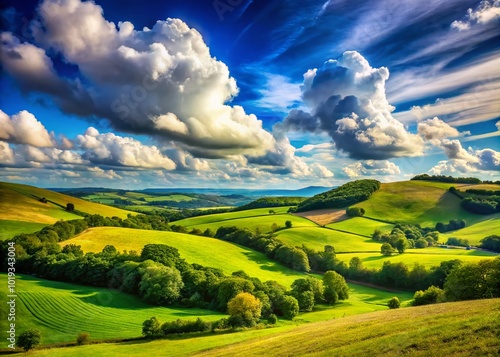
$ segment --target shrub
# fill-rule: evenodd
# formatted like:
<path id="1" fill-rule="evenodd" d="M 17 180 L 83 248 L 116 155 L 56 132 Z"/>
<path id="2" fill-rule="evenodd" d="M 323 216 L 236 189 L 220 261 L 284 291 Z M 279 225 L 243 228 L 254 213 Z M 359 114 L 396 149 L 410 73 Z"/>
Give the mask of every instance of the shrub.
<path id="1" fill-rule="evenodd" d="M 364 216 L 365 212 L 365 211 L 363 208 L 359 207 L 350 207 L 346 209 L 346 214 L 351 217 L 355 217 L 360 216 L 358 217 Z"/>
<path id="2" fill-rule="evenodd" d="M 400 299 L 399 301 L 398 297 L 394 297 L 390 299 L 388 303 L 388 307 L 391 309 L 396 309 L 400 307 Z"/>
<path id="3" fill-rule="evenodd" d="M 16 344 L 17 346 L 22 348 L 26 351 L 28 351 L 40 344 L 41 340 L 41 332 L 35 329 L 29 329 L 20 334 L 17 340 Z"/>
<path id="4" fill-rule="evenodd" d="M 159 320 L 155 317 L 151 317 L 150 319 L 144 321 L 142 325 L 142 334 L 147 337 L 151 337 L 160 335 L 161 333 L 161 324 Z"/>
<path id="5" fill-rule="evenodd" d="M 444 301 L 444 291 L 436 286 L 431 286 L 425 291 L 420 290 L 415 292 L 412 303 L 413 306 L 425 305 L 429 304 L 433 304 Z"/>
<path id="6" fill-rule="evenodd" d="M 278 318 L 276 314 L 272 314 L 267 318 L 269 319 L 267 319 L 270 324 L 276 324 L 278 320 Z"/>
<path id="7" fill-rule="evenodd" d="M 76 341 L 77 345 L 81 345 L 89 343 L 90 338 L 90 334 L 86 332 L 83 332 L 78 334 L 77 339 Z"/>

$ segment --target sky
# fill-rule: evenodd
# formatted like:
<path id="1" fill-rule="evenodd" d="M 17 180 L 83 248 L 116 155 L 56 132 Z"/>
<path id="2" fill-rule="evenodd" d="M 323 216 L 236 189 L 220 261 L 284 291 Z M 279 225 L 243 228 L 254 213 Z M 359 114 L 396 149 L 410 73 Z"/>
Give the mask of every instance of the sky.
<path id="1" fill-rule="evenodd" d="M 494 181 L 500 179 L 500 0 L 427 0 L 424 4 L 411 0 L 278 0 L 97 1 L 62 0 L 22 1 L 4 0 L 0 14 L 2 25 L 0 48 L 0 180 L 46 187 L 103 187 L 137 189 L 152 187 L 280 188 L 294 189 L 312 185 L 333 186 L 355 179 L 374 178 L 384 182 L 406 180 L 417 174 L 472 176 Z"/>

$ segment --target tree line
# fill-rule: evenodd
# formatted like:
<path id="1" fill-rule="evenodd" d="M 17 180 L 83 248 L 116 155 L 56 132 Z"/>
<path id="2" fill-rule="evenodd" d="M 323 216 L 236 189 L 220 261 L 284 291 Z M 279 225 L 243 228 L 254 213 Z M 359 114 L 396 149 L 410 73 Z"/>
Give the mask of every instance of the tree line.
<path id="1" fill-rule="evenodd" d="M 303 197 L 263 197 L 244 205 L 234 208 L 233 211 L 239 211 L 251 209 L 271 207 L 292 206 L 296 206 L 306 199 Z"/>
<path id="2" fill-rule="evenodd" d="M 414 176 L 410 179 L 413 180 L 419 180 L 430 181 L 450 183 L 456 183 L 477 184 L 482 183 L 484 182 L 479 179 L 474 177 L 456 177 L 441 175 L 435 175 L 422 174 Z"/>

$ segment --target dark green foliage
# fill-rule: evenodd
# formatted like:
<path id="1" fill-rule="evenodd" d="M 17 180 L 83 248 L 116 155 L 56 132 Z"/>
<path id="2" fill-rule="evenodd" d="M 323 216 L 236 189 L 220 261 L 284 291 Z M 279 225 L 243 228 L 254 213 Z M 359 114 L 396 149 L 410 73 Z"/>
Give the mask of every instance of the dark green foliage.
<path id="1" fill-rule="evenodd" d="M 90 334 L 86 332 L 83 332 L 78 334 L 77 339 L 76 341 L 77 345 L 82 345 L 86 344 L 90 342 Z"/>
<path id="2" fill-rule="evenodd" d="M 17 346 L 24 349 L 26 351 L 28 351 L 34 348 L 40 344 L 41 340 L 41 332 L 35 329 L 30 329 L 21 333 L 18 337 L 16 343 Z"/>
<path id="3" fill-rule="evenodd" d="M 73 212 L 75 209 L 75 207 L 73 203 L 67 203 L 66 207 L 66 211 L 71 212 Z"/>
<path id="4" fill-rule="evenodd" d="M 222 311 L 226 311 L 228 302 L 240 293 L 244 292 L 251 293 L 253 292 L 255 288 L 254 284 L 250 281 L 237 277 L 233 277 L 231 278 L 226 278 L 220 281 L 215 288 L 217 292 L 216 299 L 216 306 L 218 310 Z"/>
<path id="5" fill-rule="evenodd" d="M 438 232 L 442 233 L 450 231 L 465 228 L 466 224 L 465 220 L 461 219 L 462 220 L 450 220 L 448 224 L 440 223 L 442 222 L 437 223 L 435 228 Z"/>
<path id="6" fill-rule="evenodd" d="M 444 289 L 446 298 L 451 301 L 467 300 L 500 297 L 500 256 L 492 260 L 482 260 L 474 264 L 473 263 L 460 265 L 453 269 L 448 276 L 444 285 Z"/>
<path id="7" fill-rule="evenodd" d="M 164 335 L 177 334 L 189 333 L 200 332 L 207 332 L 212 330 L 212 324 L 201 319 L 200 317 L 195 320 L 184 320 L 178 319 L 174 321 L 165 322 L 161 327 L 161 331 Z"/>
<path id="8" fill-rule="evenodd" d="M 460 183 L 477 184 L 482 182 L 480 179 L 472 177 L 461 177 L 455 178 L 451 176 L 437 175 L 420 174 L 413 177 L 411 180 L 415 180 L 434 181 L 439 182 L 456 183 Z"/>
<path id="9" fill-rule="evenodd" d="M 491 190 L 475 189 L 468 189 L 464 192 L 476 195 L 487 196 L 500 196 L 500 190 L 494 190 L 496 191 Z"/>
<path id="10" fill-rule="evenodd" d="M 280 300 L 278 307 L 278 311 L 280 311 L 282 316 L 286 319 L 292 319 L 299 314 L 299 304 L 297 300 L 297 299 L 292 296 L 283 295 Z"/>
<path id="11" fill-rule="evenodd" d="M 148 244 L 143 247 L 141 255 L 141 261 L 152 260 L 161 264 L 172 267 L 175 266 L 175 263 L 180 260 L 180 255 L 177 248 L 161 244 Z"/>
<path id="12" fill-rule="evenodd" d="M 365 211 L 363 208 L 359 207 L 349 207 L 348 209 L 347 207 L 346 214 L 350 217 L 360 217 L 364 216 L 365 212 Z"/>
<path id="13" fill-rule="evenodd" d="M 478 199 L 470 197 L 466 197 L 468 198 L 463 199 L 461 203 L 462 207 L 470 212 L 478 214 L 488 215 L 493 213 L 498 212 L 500 205 L 498 202 L 487 199 Z"/>
<path id="14" fill-rule="evenodd" d="M 162 305 L 169 305 L 177 301 L 181 296 L 181 290 L 184 285 L 180 274 L 177 269 L 168 267 L 160 264 L 155 264 L 144 269 L 139 286 L 139 293 L 145 300 L 153 304 Z"/>
<path id="15" fill-rule="evenodd" d="M 389 300 L 388 305 L 389 309 L 396 309 L 400 307 L 400 302 L 398 298 L 399 297 L 394 297 Z"/>
<path id="16" fill-rule="evenodd" d="M 500 252 L 500 236 L 496 235 L 492 235 L 482 239 L 481 242 L 480 248 L 497 252 Z"/>
<path id="17" fill-rule="evenodd" d="M 290 228 L 292 228 L 292 222 L 290 220 L 286 220 L 288 221 L 285 221 L 285 227 L 289 229 Z"/>
<path id="18" fill-rule="evenodd" d="M 387 243 L 383 243 L 381 247 L 381 254 L 385 256 L 391 256 L 395 251 L 395 249 L 390 245 L 392 244 Z"/>
<path id="19" fill-rule="evenodd" d="M 349 295 L 349 288 L 344 278 L 339 274 L 333 271 L 328 271 L 323 275 L 324 299 L 328 304 L 335 304 L 339 300 L 344 300 L 348 299 Z"/>
<path id="20" fill-rule="evenodd" d="M 292 284 L 292 288 L 291 292 L 292 296 L 296 298 L 298 302 L 300 311 L 311 311 L 316 303 L 322 302 L 324 301 L 323 294 L 323 287 L 319 280 L 311 277 L 304 278 L 295 280 Z"/>
<path id="21" fill-rule="evenodd" d="M 384 261 L 384 264 L 377 277 L 377 283 L 384 286 L 389 286 L 399 288 L 404 288 L 408 286 L 409 276 L 410 272 L 407 266 L 401 262 L 397 263 L 392 263 L 389 261 Z"/>
<path id="22" fill-rule="evenodd" d="M 468 247 L 469 245 L 469 241 L 466 239 L 451 237 L 449 238 L 448 238 L 446 243 L 447 245 L 456 246 Z"/>
<path id="23" fill-rule="evenodd" d="M 238 211 L 259 208 L 271 207 L 290 206 L 295 206 L 304 201 L 306 199 L 302 197 L 264 197 L 256 200 L 247 204 L 238 207 L 232 210 L 234 211 Z"/>
<path id="24" fill-rule="evenodd" d="M 427 279 L 429 285 L 433 285 L 438 287 L 443 288 L 446 279 L 452 270 L 462 264 L 462 261 L 457 259 L 441 262 L 438 267 L 432 267 L 429 275 Z"/>
<path id="25" fill-rule="evenodd" d="M 434 304 L 443 301 L 444 297 L 444 291 L 436 286 L 431 286 L 425 291 L 420 290 L 415 292 L 412 303 L 413 306 L 425 305 L 430 304 Z"/>
<path id="26" fill-rule="evenodd" d="M 271 314 L 267 319 L 267 320 L 269 323 L 270 324 L 276 324 L 278 322 L 278 318 L 277 315 L 273 314 Z"/>
<path id="27" fill-rule="evenodd" d="M 317 209 L 336 208 L 342 208 L 368 199 L 372 193 L 379 189 L 380 185 L 380 182 L 375 180 L 358 180 L 356 181 L 350 182 L 332 190 L 316 195 L 300 203 L 297 208 L 297 212 L 303 212 Z"/>

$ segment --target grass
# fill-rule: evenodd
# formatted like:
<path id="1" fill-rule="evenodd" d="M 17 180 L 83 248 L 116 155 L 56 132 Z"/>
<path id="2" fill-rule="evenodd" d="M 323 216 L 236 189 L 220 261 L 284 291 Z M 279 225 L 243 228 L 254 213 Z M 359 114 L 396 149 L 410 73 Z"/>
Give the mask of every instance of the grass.
<path id="1" fill-rule="evenodd" d="M 23 233 L 30 233 L 37 232 L 47 225 L 43 223 L 26 222 L 22 221 L 8 220 L 0 220 L 0 241 L 12 238 L 16 235 Z"/>
<path id="2" fill-rule="evenodd" d="M 365 218 L 359 217 L 355 217 L 343 221 L 337 222 L 327 225 L 327 227 L 340 230 L 345 231 L 364 236 L 371 237 L 373 232 L 377 229 L 379 229 L 382 231 L 391 231 L 394 225 L 382 222 L 372 220 Z"/>
<path id="3" fill-rule="evenodd" d="M 380 189 L 373 194 L 368 200 L 355 205 L 364 208 L 366 212 L 365 216 L 391 222 L 419 223 L 423 227 L 429 226 L 433 227 L 437 222 L 447 222 L 451 219 L 464 219 L 470 224 L 478 222 L 489 218 L 484 216 L 472 214 L 461 208 L 460 203 L 460 199 L 446 190 L 451 186 L 461 187 L 459 184 L 450 184 L 434 182 L 416 181 L 402 181 L 404 182 L 383 183 Z M 495 216 L 499 217 L 500 213 Z"/>
<path id="4" fill-rule="evenodd" d="M 300 246 L 304 245 L 308 247 L 319 251 L 323 251 L 325 245 L 332 245 L 337 252 L 380 251 L 380 244 L 375 242 L 370 238 L 363 237 L 358 235 L 335 231 L 327 228 L 317 227 L 301 227 L 297 228 L 294 228 L 282 230 L 276 233 L 276 238 L 285 243 L 295 246 Z"/>
<path id="5" fill-rule="evenodd" d="M 380 311 L 360 315 L 331 319 L 327 321 L 295 326 L 288 324 L 266 329 L 251 330 L 235 333 L 200 336 L 190 336 L 149 342 L 139 341 L 34 351 L 32 355 L 57 357 L 64 356 L 84 356 L 95 355 L 106 357 L 121 355 L 132 356 L 143 356 L 146 350 L 148 355 L 176 356 L 301 356 L 381 356 L 404 355 L 415 356 L 432 355 L 449 356 L 494 355 L 498 354 L 498 336 L 500 332 L 500 299 L 491 299 L 415 307 Z"/>
<path id="6" fill-rule="evenodd" d="M 500 332 L 500 299 L 452 303 L 401 309 L 393 311 L 384 311 L 338 319 L 327 322 L 305 325 L 278 335 L 255 339 L 199 353 L 198 356 L 305 356 L 360 356 L 433 355 L 448 356 L 495 355 L 499 352 L 498 339 Z"/>
<path id="7" fill-rule="evenodd" d="M 250 217 L 275 216 L 269 213 L 270 208 L 260 208 L 258 209 L 254 209 L 232 212 L 213 214 L 201 216 L 193 217 L 173 222 L 172 224 L 187 226 L 196 226 L 209 223 L 225 221 L 244 218 Z M 283 214 L 287 212 L 290 206 L 281 207 L 271 208 L 277 214 Z"/>
<path id="8" fill-rule="evenodd" d="M 109 217 L 116 216 L 124 219 L 131 212 L 116 208 L 90 202 L 84 200 L 47 190 L 26 185 L 8 183 L 0 182 L 0 219 L 5 220 L 21 221 L 48 224 L 52 224 L 61 219 L 68 220 L 82 218 L 66 211 L 65 208 L 67 203 L 73 203 L 76 210 L 91 214 L 98 214 Z M 38 199 L 44 197 L 50 202 L 46 203 L 39 202 Z"/>
<path id="9" fill-rule="evenodd" d="M 454 249 L 436 248 L 427 248 L 423 249 L 409 249 L 403 254 L 396 254 L 389 257 L 381 255 L 380 253 L 357 253 L 337 254 L 338 259 L 347 263 L 354 257 L 359 257 L 366 268 L 381 268 L 385 261 L 390 261 L 394 263 L 402 262 L 410 268 L 416 263 L 421 264 L 428 268 L 438 265 L 443 261 L 459 259 L 465 262 L 477 262 L 482 259 L 495 258 L 498 254 L 477 250 Z"/>
<path id="10" fill-rule="evenodd" d="M 271 215 L 258 217 L 251 217 L 236 219 L 223 220 L 218 222 L 214 222 L 192 226 L 188 226 L 187 228 L 197 228 L 203 231 L 209 229 L 216 231 L 219 227 L 226 226 L 235 226 L 241 228 L 245 228 L 263 233 L 271 232 L 272 230 L 273 224 L 277 224 L 281 228 L 285 228 L 285 221 L 291 221 L 294 228 L 295 227 L 317 227 L 316 223 L 304 218 L 288 214 L 275 214 Z"/>
<path id="11" fill-rule="evenodd" d="M 107 244 L 114 245 L 119 251 L 128 250 L 134 250 L 140 253 L 145 244 L 166 244 L 177 248 L 181 256 L 190 263 L 196 263 L 210 267 L 221 268 L 227 276 L 236 271 L 243 270 L 249 275 L 263 280 L 275 280 L 286 286 L 290 286 L 294 280 L 304 277 L 304 274 L 285 267 L 277 262 L 269 259 L 263 254 L 250 249 L 217 239 L 172 232 L 165 232 L 108 227 L 100 227 L 87 230 L 75 238 L 59 243 L 63 246 L 67 244 L 76 244 L 81 246 L 84 252 L 100 252 Z"/>
<path id="12" fill-rule="evenodd" d="M 41 331 L 43 338 L 43 344 L 66 342 L 74 342 L 78 333 L 83 332 L 89 333 L 92 340 L 96 340 L 137 337 L 141 335 L 142 322 L 150 317 L 155 316 L 164 321 L 179 319 L 194 319 L 199 316 L 206 320 L 214 321 L 226 316 L 209 310 L 175 307 L 169 308 L 149 305 L 141 300 L 136 296 L 119 292 L 113 289 L 90 287 L 40 279 L 25 275 L 16 275 L 16 325 L 17 331 L 23 331 L 29 328 L 36 328 Z M 0 307 L 3 318 L 7 310 L 7 305 L 3 303 Z M 1 281 L 6 283 L 7 277 L 6 273 L 0 273 Z"/>
<path id="13" fill-rule="evenodd" d="M 448 232 L 444 234 L 440 234 L 440 241 L 446 242 L 448 238 L 453 237 L 460 238 L 468 240 L 470 244 L 478 246 L 480 244 L 480 240 L 488 236 L 493 235 L 500 235 L 500 217 L 496 218 L 490 218 L 483 221 L 464 228 L 459 230 L 455 231 Z"/>

